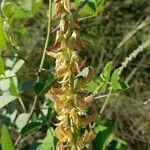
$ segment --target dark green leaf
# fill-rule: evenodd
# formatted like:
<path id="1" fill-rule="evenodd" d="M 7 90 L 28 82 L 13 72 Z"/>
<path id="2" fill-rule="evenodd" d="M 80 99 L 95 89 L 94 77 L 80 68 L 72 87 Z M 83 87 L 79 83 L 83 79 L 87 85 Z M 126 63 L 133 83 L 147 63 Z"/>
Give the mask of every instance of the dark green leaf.
<path id="1" fill-rule="evenodd" d="M 36 84 L 34 88 L 34 91 L 36 95 L 39 95 L 43 93 L 49 89 L 56 80 L 57 78 L 53 75 L 51 75 L 47 78 L 45 78 L 40 81 L 37 83 Z"/>
<path id="2" fill-rule="evenodd" d="M 41 127 L 43 124 L 44 123 L 38 122 L 32 122 L 30 123 L 29 123 L 22 128 L 20 133 L 22 134 L 20 135 L 24 135 L 28 133 L 29 132 L 31 132 L 36 129 Z"/>
<path id="3" fill-rule="evenodd" d="M 54 136 L 54 132 L 52 128 L 51 128 L 47 130 L 47 134 L 41 145 L 39 145 L 39 147 L 35 150 L 55 150 Z"/>
<path id="4" fill-rule="evenodd" d="M 99 125 L 103 128 L 98 129 L 100 130 L 96 136 L 96 137 L 93 142 L 93 144 L 94 150 L 106 150 L 108 145 L 114 136 L 113 131 L 115 125 L 114 122 L 110 121 L 109 121 L 103 126 Z"/>
<path id="5" fill-rule="evenodd" d="M 1 142 L 2 150 L 15 150 L 15 149 L 11 140 L 11 139 L 7 128 L 4 124 L 2 128 L 1 138 Z"/>
<path id="6" fill-rule="evenodd" d="M 35 80 L 31 80 L 27 81 L 23 82 L 23 83 L 20 90 L 22 92 L 24 92 L 28 90 L 34 86 L 35 84 Z"/>

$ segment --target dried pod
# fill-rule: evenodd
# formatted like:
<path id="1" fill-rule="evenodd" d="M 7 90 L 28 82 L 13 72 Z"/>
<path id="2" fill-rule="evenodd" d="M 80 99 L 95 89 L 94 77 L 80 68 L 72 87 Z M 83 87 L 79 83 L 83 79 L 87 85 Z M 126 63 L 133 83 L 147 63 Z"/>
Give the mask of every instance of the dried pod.
<path id="1" fill-rule="evenodd" d="M 71 5 L 70 0 L 64 0 L 64 8 L 67 12 L 71 13 Z"/>

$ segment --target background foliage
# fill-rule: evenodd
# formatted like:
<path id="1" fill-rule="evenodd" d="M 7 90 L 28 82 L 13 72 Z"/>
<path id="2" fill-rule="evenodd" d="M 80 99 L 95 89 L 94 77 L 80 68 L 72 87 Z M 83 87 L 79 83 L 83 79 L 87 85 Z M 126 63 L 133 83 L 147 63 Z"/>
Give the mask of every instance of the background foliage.
<path id="1" fill-rule="evenodd" d="M 47 55 L 42 72 L 40 74 L 41 81 L 37 86 L 36 82 L 36 78 L 41 57 L 45 41 L 47 30 L 48 1 L 44 0 L 19 0 L 14 3 L 10 1 L 6 4 L 4 0 L 1 4 L 0 31 L 0 42 L 1 40 L 0 49 L 2 50 L 0 59 L 0 108 L 5 107 L 0 110 L 0 125 L 5 124 L 2 129 L 1 137 L 4 133 L 6 139 L 1 138 L 2 149 L 8 149 L 3 143 L 7 140 L 12 150 L 13 146 L 8 135 L 10 133 L 13 143 L 16 141 L 18 134 L 17 135 L 18 130 L 25 137 L 21 143 L 20 148 L 23 149 L 35 149 L 41 142 L 43 138 L 47 135 L 43 142 L 44 143 L 50 142 L 49 146 L 53 147 L 56 139 L 53 136 L 53 129 L 46 130 L 49 126 L 53 126 L 52 122 L 55 115 L 53 107 L 48 98 L 43 96 L 49 87 L 56 79 L 50 74 L 53 70 L 54 64 L 53 60 Z M 113 63 L 113 68 L 117 68 L 126 57 L 143 42 L 150 38 L 150 4 L 149 0 L 126 0 L 122 1 L 118 0 L 110 0 L 105 2 L 102 12 L 95 17 L 92 17 L 81 21 L 81 39 L 83 43 L 83 48 L 82 55 L 88 57 L 87 62 L 89 65 L 93 66 L 97 74 L 100 74 L 107 62 L 111 60 Z M 127 144 L 130 149 L 150 149 L 150 85 L 149 66 L 150 62 L 149 57 L 150 55 L 148 47 L 142 52 L 128 66 L 123 72 L 121 76 L 122 79 L 127 81 L 130 86 L 130 88 L 122 93 L 112 96 L 109 106 L 102 117 L 104 122 L 109 119 L 113 119 L 116 120 L 117 128 L 114 130 L 117 136 L 116 141 L 124 145 L 125 148 Z M 38 94 L 39 98 L 34 115 L 32 118 L 32 122 L 25 126 L 29 113 L 28 113 L 32 106 L 35 93 Z M 86 9 L 80 15 L 84 14 L 84 16 L 88 13 L 97 13 L 98 6 L 94 6 Z M 95 102 L 95 107 L 100 107 L 103 101 L 103 98 Z M 56 32 L 53 32 L 49 42 L 52 43 Z M 38 146 L 38 150 L 43 150 L 45 145 L 45 144 Z M 52 21 L 52 29 L 55 29 L 56 23 Z M 108 128 L 108 132 L 112 130 L 113 125 Z M 94 144 L 98 143 L 101 138 L 96 138 L 97 142 Z M 4 20 L 5 28 L 1 27 Z M 98 137 L 104 137 L 104 136 L 98 133 Z M 115 140 L 111 144 L 116 146 Z M 30 134 L 26 138 L 26 136 L 29 132 Z"/>

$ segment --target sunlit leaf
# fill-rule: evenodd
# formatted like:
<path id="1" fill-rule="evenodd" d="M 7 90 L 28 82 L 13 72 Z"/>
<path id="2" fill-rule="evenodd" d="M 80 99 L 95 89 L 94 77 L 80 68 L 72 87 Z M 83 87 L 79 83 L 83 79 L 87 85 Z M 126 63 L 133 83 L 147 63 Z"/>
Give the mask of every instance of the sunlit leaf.
<path id="1" fill-rule="evenodd" d="M 10 82 L 10 78 L 12 78 L 14 83 L 16 87 L 18 86 L 18 82 L 16 76 L 12 70 L 6 70 L 0 77 L 0 89 L 4 92 L 9 92 Z"/>
<path id="2" fill-rule="evenodd" d="M 76 77 L 76 78 L 81 77 L 86 78 L 89 73 L 89 71 L 90 67 L 85 67 Z"/>
<path id="3" fill-rule="evenodd" d="M 2 128 L 1 138 L 1 142 L 2 150 L 15 150 L 15 149 L 11 140 L 11 139 L 7 128 L 4 124 Z"/>
<path id="4" fill-rule="evenodd" d="M 1 16 L 0 17 L 0 51 L 2 51 L 6 49 L 6 40 L 4 31 L 3 26 L 3 20 Z"/>
<path id="5" fill-rule="evenodd" d="M 4 94 L 0 96 L 0 109 L 8 104 L 13 101 L 17 99 L 17 97 L 6 94 Z"/>
<path id="6" fill-rule="evenodd" d="M 4 73 L 4 63 L 2 57 L 0 55 L 0 75 Z"/>
<path id="7" fill-rule="evenodd" d="M 10 78 L 10 84 L 9 89 L 10 95 L 15 96 L 19 96 L 18 88 L 16 86 L 14 82 L 13 78 Z"/>
<path id="8" fill-rule="evenodd" d="M 22 67 L 25 62 L 22 60 L 18 60 L 12 69 L 12 70 L 14 73 L 18 72 L 18 70 Z"/>
<path id="9" fill-rule="evenodd" d="M 12 13 L 13 13 L 14 7 L 14 3 L 10 1 L 4 0 L 3 0 L 1 4 L 1 10 L 4 16 L 9 18 Z"/>
<path id="10" fill-rule="evenodd" d="M 41 145 L 39 145 L 39 147 L 35 150 L 55 150 L 54 136 L 54 132 L 52 128 L 51 128 L 47 130 L 47 134 Z"/>
<path id="11" fill-rule="evenodd" d="M 20 132 L 22 128 L 26 125 L 29 115 L 28 113 L 23 113 L 21 114 L 17 117 L 17 118 L 15 123 L 17 127 L 19 130 Z"/>
<path id="12" fill-rule="evenodd" d="M 86 89 L 86 91 L 91 92 L 93 92 L 97 89 L 98 85 L 98 84 L 93 81 L 92 81 L 88 83 Z"/>

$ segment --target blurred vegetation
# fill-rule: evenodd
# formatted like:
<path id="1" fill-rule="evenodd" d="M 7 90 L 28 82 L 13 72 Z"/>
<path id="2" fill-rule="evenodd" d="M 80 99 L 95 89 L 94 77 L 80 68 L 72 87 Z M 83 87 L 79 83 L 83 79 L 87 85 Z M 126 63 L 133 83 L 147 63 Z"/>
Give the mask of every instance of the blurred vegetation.
<path id="1" fill-rule="evenodd" d="M 98 16 L 81 21 L 81 38 L 83 45 L 82 55 L 88 55 L 87 63 L 93 66 L 98 75 L 108 61 L 113 60 L 113 68 L 119 67 L 126 57 L 142 43 L 150 38 L 150 0 L 110 0 L 105 2 L 103 10 Z M 150 73 L 150 52 L 148 47 L 143 52 L 139 54 L 137 58 L 131 62 L 121 75 L 122 78 L 127 80 L 130 87 L 130 89 L 116 96 L 113 96 L 103 118 L 104 120 L 112 118 L 117 121 L 117 126 L 116 135 L 128 143 L 129 149 L 140 150 L 146 150 L 150 149 Z M 19 86 L 21 90 L 25 84 L 30 81 L 30 88 L 25 89 L 22 98 L 23 101 L 28 110 L 31 106 L 33 102 L 34 93 L 31 92 L 36 78 L 38 67 L 41 57 L 45 41 L 47 30 L 47 19 L 48 1 L 45 0 L 39 4 L 39 8 L 37 12 L 32 14 L 23 14 L 19 19 L 14 17 L 11 23 L 11 29 L 8 31 L 13 34 L 20 48 L 19 57 L 27 60 L 18 73 Z M 53 71 L 54 64 L 54 60 L 47 55 L 46 58 L 41 76 L 43 78 Z M 45 129 L 44 127 L 35 134 L 31 135 L 28 139 L 23 142 L 24 146 L 31 145 L 37 139 L 42 139 L 45 135 Z M 20 107 L 17 103 L 13 103 L 5 109 L 13 112 L 13 107 L 18 107 L 20 112 L 22 111 Z M 36 114 L 41 107 L 44 100 L 41 95 L 36 108 Z M 1 121 L 9 124 L 9 119 L 7 117 L 0 119 Z M 53 32 L 50 38 L 50 43 L 54 41 L 55 32 Z M 12 52 L 5 52 L 5 55 L 13 55 L 13 49 L 10 45 Z M 135 31 L 134 35 L 126 41 L 124 39 L 129 38 L 127 37 Z M 25 7 L 22 0 L 22 3 L 17 2 L 21 7 Z M 144 22 L 144 26 L 138 30 L 138 27 Z M 56 24 L 52 22 L 53 30 L 56 26 Z M 29 146 L 24 148 L 27 149 L 33 149 Z M 15 140 L 17 136 L 13 136 Z M 102 99 L 99 103 L 99 106 L 101 103 Z"/>

